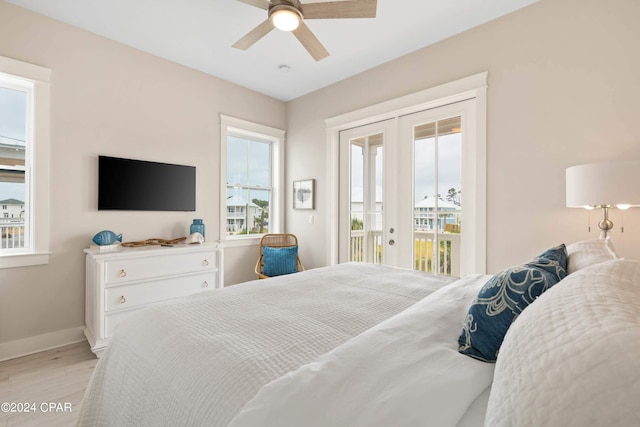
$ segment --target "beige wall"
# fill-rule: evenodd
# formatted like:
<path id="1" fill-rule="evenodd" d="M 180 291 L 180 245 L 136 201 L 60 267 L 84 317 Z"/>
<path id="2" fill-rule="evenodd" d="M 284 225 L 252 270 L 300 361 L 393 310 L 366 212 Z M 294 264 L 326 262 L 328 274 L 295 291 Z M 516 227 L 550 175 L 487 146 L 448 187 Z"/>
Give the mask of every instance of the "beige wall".
<path id="1" fill-rule="evenodd" d="M 312 226 L 308 222 L 308 212 L 290 211 L 287 220 L 288 229 L 298 234 L 301 241 L 301 256 L 308 267 L 322 265 L 326 259 L 327 224 L 328 184 L 326 165 L 328 152 L 325 134 L 325 119 L 488 70 L 488 182 L 487 266 L 490 273 L 526 261 L 551 245 L 598 237 L 597 232 L 587 233 L 588 212 L 565 208 L 564 170 L 569 166 L 603 160 L 640 158 L 640 131 L 637 125 L 640 113 L 640 27 L 637 22 L 640 12 L 638 0 L 543 0 L 532 6 L 288 103 L 288 158 L 297 160 L 286 164 L 288 180 L 316 178 L 318 190 L 316 220 Z M 620 233 L 620 211 L 613 212 L 615 246 L 624 257 L 640 259 L 640 208 L 624 213 L 625 233 Z M 596 225 L 599 213 L 591 213 L 592 230 Z"/>
<path id="2" fill-rule="evenodd" d="M 153 237 L 172 238 L 186 235 L 192 218 L 204 218 L 208 240 L 219 239 L 219 135 L 218 114 L 222 113 L 278 128 L 286 127 L 285 104 L 274 99 L 158 58 L 10 5 L 0 1 L 0 55 L 47 67 L 52 70 L 51 90 L 51 263 L 45 266 L 0 270 L 0 344 L 20 339 L 81 326 L 84 322 L 84 249 L 98 230 L 107 229 L 123 234 L 125 240 L 132 241 Z M 193 165 L 197 167 L 197 211 L 184 213 L 154 212 L 97 212 L 97 158 L 100 154 Z M 255 247 L 226 251 L 226 274 L 230 284 L 253 277 L 253 266 L 258 253 Z"/>

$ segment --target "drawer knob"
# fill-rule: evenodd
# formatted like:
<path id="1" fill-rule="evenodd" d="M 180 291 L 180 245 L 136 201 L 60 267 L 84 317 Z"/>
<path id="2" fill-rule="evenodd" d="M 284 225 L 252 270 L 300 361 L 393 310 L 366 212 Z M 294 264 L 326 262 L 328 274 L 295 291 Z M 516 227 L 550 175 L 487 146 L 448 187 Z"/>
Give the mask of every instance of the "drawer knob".
<path id="1" fill-rule="evenodd" d="M 126 302 L 126 298 L 123 296 L 121 296 L 119 302 L 121 304 L 127 303 Z"/>
<path id="2" fill-rule="evenodd" d="M 123 278 L 126 277 L 127 274 L 125 270 L 123 269 L 121 269 L 119 273 L 119 277 Z"/>
<path id="3" fill-rule="evenodd" d="M 207 288 L 209 285 L 207 281 L 204 281 L 202 285 L 204 288 Z"/>
<path id="4" fill-rule="evenodd" d="M 205 266 L 205 267 L 209 265 L 209 263 L 207 259 L 205 259 L 204 261 L 203 259 L 202 265 Z"/>

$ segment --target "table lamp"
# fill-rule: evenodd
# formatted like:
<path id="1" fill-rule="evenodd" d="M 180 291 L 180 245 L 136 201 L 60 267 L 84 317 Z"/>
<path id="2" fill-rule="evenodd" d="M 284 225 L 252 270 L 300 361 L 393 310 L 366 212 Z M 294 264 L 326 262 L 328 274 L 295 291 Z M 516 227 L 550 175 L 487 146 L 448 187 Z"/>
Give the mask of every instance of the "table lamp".
<path id="1" fill-rule="evenodd" d="M 601 231 L 601 237 L 606 238 L 614 223 L 608 217 L 609 208 L 626 209 L 630 207 L 640 206 L 640 161 L 635 160 L 621 161 L 585 164 L 566 168 L 566 207 L 581 207 L 589 209 L 602 208 L 602 218 L 598 224 Z"/>

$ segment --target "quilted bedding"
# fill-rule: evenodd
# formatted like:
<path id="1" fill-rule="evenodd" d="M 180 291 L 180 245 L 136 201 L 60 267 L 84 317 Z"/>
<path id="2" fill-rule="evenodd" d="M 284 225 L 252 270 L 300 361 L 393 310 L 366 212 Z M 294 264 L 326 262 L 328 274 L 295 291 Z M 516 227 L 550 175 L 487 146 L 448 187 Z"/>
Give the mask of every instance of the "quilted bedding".
<path id="1" fill-rule="evenodd" d="M 570 275 L 545 293 L 513 323 L 506 335 L 496 364 L 494 380 L 487 410 L 486 426 L 640 426 L 640 262 L 619 259 L 593 265 Z"/>
<path id="2" fill-rule="evenodd" d="M 432 426 L 437 427 L 482 426 L 486 406 L 486 396 L 493 377 L 494 365 L 458 353 L 457 339 L 467 308 L 489 276 L 476 275 L 463 278 L 435 292 L 409 308 L 377 325 L 314 361 L 262 387 L 254 399 L 248 402 L 229 427 L 411 427 Z M 471 408 L 480 396 L 485 396 L 476 407 Z"/>
<path id="3" fill-rule="evenodd" d="M 86 393 L 77 425 L 90 426 L 157 426 L 161 425 L 226 426 L 263 385 L 317 358 L 417 302 L 454 279 L 387 267 L 364 264 L 343 264 L 266 280 L 250 282 L 153 306 L 128 319 L 120 325 L 98 364 Z"/>

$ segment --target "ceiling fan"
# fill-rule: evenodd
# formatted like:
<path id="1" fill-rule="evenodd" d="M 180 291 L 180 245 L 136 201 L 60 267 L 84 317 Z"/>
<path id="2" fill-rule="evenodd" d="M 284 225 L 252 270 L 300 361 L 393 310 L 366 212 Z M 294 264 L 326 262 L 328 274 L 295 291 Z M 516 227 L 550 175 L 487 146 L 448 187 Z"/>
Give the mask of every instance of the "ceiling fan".
<path id="1" fill-rule="evenodd" d="M 242 50 L 246 50 L 275 28 L 292 32 L 313 58 L 318 61 L 329 56 L 328 52 L 304 22 L 304 19 L 370 18 L 376 18 L 377 0 L 348 0 L 313 3 L 307 3 L 303 4 L 298 0 L 237 0 L 243 3 L 267 10 L 268 18 L 231 46 Z"/>

